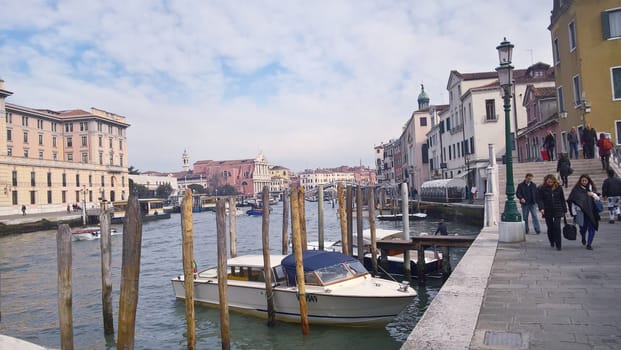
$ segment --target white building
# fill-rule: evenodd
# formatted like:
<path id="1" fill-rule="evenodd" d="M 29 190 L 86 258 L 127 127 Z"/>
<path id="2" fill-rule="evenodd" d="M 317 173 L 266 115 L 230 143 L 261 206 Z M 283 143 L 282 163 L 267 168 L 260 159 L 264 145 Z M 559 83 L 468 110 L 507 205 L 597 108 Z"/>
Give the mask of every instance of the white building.
<path id="1" fill-rule="evenodd" d="M 171 174 L 163 175 L 165 174 L 130 174 L 128 178 L 136 184 L 143 185 L 149 190 L 154 192 L 154 196 L 158 197 L 156 192 L 158 187 L 162 185 L 170 185 L 172 189 L 171 196 L 177 196 L 179 193 L 179 186 L 176 177 Z"/>

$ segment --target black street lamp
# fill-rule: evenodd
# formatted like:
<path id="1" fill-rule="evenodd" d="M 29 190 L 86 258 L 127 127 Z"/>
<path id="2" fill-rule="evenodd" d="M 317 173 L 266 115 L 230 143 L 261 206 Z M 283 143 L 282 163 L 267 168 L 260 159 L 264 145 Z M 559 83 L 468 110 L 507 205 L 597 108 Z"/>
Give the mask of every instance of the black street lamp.
<path id="1" fill-rule="evenodd" d="M 505 39 L 496 48 L 498 51 L 500 66 L 496 68 L 503 97 L 504 102 L 505 122 L 505 142 L 506 152 L 505 156 L 506 170 L 506 199 L 504 211 L 501 217 L 501 222 L 522 222 L 522 217 L 518 210 L 514 198 L 515 194 L 515 190 L 513 174 L 512 145 L 510 118 L 512 90 L 513 74 L 513 68 L 511 64 L 512 49 L 515 46 Z"/>

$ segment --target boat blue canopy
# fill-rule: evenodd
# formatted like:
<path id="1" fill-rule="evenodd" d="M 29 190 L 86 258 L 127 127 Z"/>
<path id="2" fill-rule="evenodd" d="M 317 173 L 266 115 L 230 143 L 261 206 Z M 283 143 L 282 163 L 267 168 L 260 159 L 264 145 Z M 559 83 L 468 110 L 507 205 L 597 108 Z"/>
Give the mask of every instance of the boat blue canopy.
<path id="1" fill-rule="evenodd" d="M 304 250 L 302 253 L 304 272 L 310 272 L 322 268 L 335 265 L 341 263 L 352 261 L 358 261 L 354 258 L 343 254 L 339 252 L 335 252 L 318 250 Z M 289 285 L 293 286 L 297 285 L 296 280 L 296 269 L 295 254 L 291 254 L 282 259 L 281 264 L 286 272 Z"/>

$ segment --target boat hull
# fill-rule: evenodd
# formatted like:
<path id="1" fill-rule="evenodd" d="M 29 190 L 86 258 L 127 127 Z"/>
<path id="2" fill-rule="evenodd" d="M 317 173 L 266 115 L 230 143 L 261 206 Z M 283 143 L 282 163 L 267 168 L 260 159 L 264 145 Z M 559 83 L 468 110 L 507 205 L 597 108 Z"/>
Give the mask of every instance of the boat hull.
<path id="1" fill-rule="evenodd" d="M 172 214 L 168 213 L 161 213 L 157 215 L 150 215 L 142 216 L 142 221 L 145 222 L 159 220 L 166 219 L 170 219 Z M 124 217 L 113 217 L 111 221 L 112 223 L 117 224 L 123 223 L 123 221 Z"/>
<path id="2" fill-rule="evenodd" d="M 314 324 L 361 326 L 381 326 L 387 324 L 405 308 L 412 301 L 415 294 L 413 290 L 398 296 L 394 292 L 386 294 L 386 289 L 392 290 L 398 287 L 396 282 L 368 277 L 369 284 L 384 284 L 375 288 L 378 295 L 360 296 L 341 294 L 335 291 L 327 292 L 331 288 L 325 287 L 306 286 L 306 296 L 309 323 Z M 263 318 L 267 318 L 265 287 L 264 282 L 243 282 L 243 285 L 236 281 L 229 280 L 227 289 L 229 308 L 234 311 Z M 297 287 L 275 286 L 273 290 L 273 299 L 276 320 L 300 323 L 298 292 Z M 219 305 L 219 299 L 217 279 L 208 279 L 198 278 L 194 284 L 194 301 L 214 307 Z M 177 299 L 185 299 L 185 292 L 183 275 L 177 279 L 173 279 L 172 284 Z M 357 286 L 362 289 L 367 287 Z"/>
<path id="3" fill-rule="evenodd" d="M 380 221 L 399 221 L 403 220 L 403 215 L 401 214 L 389 214 L 385 215 L 378 215 L 377 218 Z M 427 214 L 421 213 L 416 213 L 412 214 L 409 214 L 408 217 L 411 220 L 422 220 L 426 219 Z"/>

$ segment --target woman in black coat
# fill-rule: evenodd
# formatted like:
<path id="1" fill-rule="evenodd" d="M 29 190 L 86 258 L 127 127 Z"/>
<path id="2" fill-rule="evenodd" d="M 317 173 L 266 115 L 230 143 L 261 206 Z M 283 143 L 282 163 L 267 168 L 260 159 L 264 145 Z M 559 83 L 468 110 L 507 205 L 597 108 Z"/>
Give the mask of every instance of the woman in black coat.
<path id="1" fill-rule="evenodd" d="M 557 171 L 559 174 L 561 179 L 561 183 L 566 189 L 568 186 L 568 177 L 573 171 L 571 168 L 571 163 L 566 153 L 561 153 L 557 165 Z"/>
<path id="2" fill-rule="evenodd" d="M 596 230 L 598 230 L 600 217 L 598 212 L 595 209 L 594 200 L 600 199 L 598 195 L 597 195 L 595 186 L 589 175 L 583 174 L 581 176 L 569 195 L 568 201 L 572 207 L 572 215 L 575 211 L 575 220 L 580 227 L 580 233 L 582 237 L 582 244 L 586 245 L 586 249 L 592 250 L 592 244 Z M 585 235 L 588 230 L 588 240 L 585 239 Z"/>
<path id="3" fill-rule="evenodd" d="M 567 207 L 562 187 L 554 175 L 550 174 L 545 176 L 543 185 L 539 187 L 538 192 L 537 204 L 540 211 L 546 222 L 548 237 L 551 247 L 556 247 L 557 250 L 561 250 L 561 218 L 564 217 L 567 211 Z"/>

